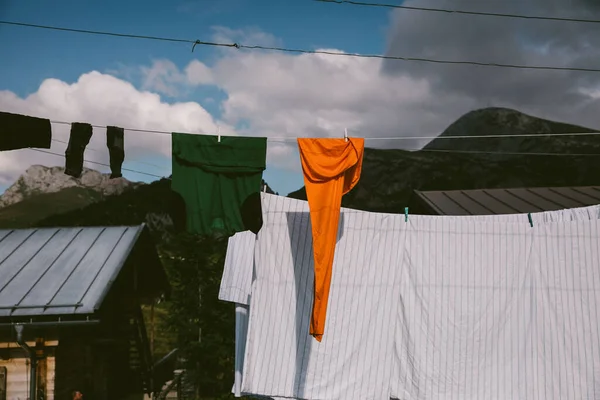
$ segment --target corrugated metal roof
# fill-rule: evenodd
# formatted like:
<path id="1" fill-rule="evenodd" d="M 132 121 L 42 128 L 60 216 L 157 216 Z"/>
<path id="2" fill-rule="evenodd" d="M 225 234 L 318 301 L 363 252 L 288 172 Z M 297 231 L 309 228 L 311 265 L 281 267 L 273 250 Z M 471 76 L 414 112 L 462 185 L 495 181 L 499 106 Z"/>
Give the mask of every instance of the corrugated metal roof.
<path id="1" fill-rule="evenodd" d="M 141 234 L 145 225 L 138 226 L 104 227 L 48 228 L 9 230 L 0 230 L 0 317 L 15 316 L 92 314 L 100 305 L 112 283 L 116 278 Z"/>
<path id="2" fill-rule="evenodd" d="M 583 207 L 600 204 L 600 186 L 590 186 L 586 187 L 559 187 L 537 188 L 502 189 L 462 190 L 444 191 L 416 191 L 417 195 L 438 215 L 482 215 L 523 213 L 549 211 L 571 208 Z"/>

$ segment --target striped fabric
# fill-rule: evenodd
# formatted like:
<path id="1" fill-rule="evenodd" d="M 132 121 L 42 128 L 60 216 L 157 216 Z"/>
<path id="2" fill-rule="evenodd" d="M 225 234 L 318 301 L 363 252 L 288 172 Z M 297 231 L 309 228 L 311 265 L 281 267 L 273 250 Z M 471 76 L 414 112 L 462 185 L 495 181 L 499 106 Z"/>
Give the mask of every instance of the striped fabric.
<path id="1" fill-rule="evenodd" d="M 599 206 L 532 214 L 533 230 L 526 215 L 454 217 L 418 216 L 389 215 L 342 209 L 333 273 L 331 303 L 323 342 L 318 343 L 307 334 L 312 302 L 312 254 L 308 203 L 263 193 L 264 225 L 258 236 L 241 232 L 230 239 L 219 299 L 236 303 L 236 379 L 233 392 L 278 398 L 327 399 L 495 399 L 518 398 L 536 399 L 589 398 L 600 395 L 600 381 L 595 384 L 600 366 L 600 346 L 594 296 L 600 285 L 598 238 Z M 579 249 L 586 254 L 575 261 L 557 253 L 552 259 L 541 257 L 552 249 L 567 252 Z M 547 284 L 569 269 L 570 278 Z M 573 298 L 560 302 L 561 292 L 569 293 Z M 566 338 L 553 332 L 562 329 L 567 333 Z M 569 233 L 576 228 L 585 230 L 578 235 Z M 580 314 L 571 309 L 580 302 Z M 561 283 L 572 285 L 558 290 Z"/>
<path id="2" fill-rule="evenodd" d="M 336 398 L 389 399 L 389 383 L 392 370 L 395 315 L 395 304 L 399 294 L 399 283 L 396 277 L 402 258 L 404 235 L 404 226 L 396 222 L 397 216 L 369 213 L 343 212 L 341 216 L 326 332 L 322 342 L 318 342 L 309 336 L 309 321 L 312 303 L 313 271 L 312 242 L 310 232 L 310 219 L 307 203 L 278 196 L 264 196 L 264 224 L 258 236 L 255 253 L 255 277 L 252 283 L 248 333 L 246 342 L 241 393 L 255 394 L 273 397 L 320 399 Z M 241 271 L 243 266 L 237 265 L 233 267 Z"/>
<path id="3" fill-rule="evenodd" d="M 250 305 L 250 296 L 253 274 L 254 254 L 256 235 L 248 230 L 243 232 L 238 232 L 229 239 L 224 265 L 225 265 L 220 287 L 218 299 L 236 303 L 242 305 Z"/>
<path id="4" fill-rule="evenodd" d="M 410 230 L 407 246 L 410 250 L 402 271 L 401 305 L 398 309 L 395 348 L 396 361 L 391 386 L 391 397 L 401 399 L 525 399 L 520 391 L 505 393 L 506 388 L 519 379 L 523 371 L 512 367 L 521 363 L 522 349 L 520 343 L 527 328 L 528 315 L 524 308 L 522 287 L 530 286 L 528 266 L 531 255 L 532 231 L 528 223 L 508 224 L 495 221 L 483 222 L 465 219 L 411 218 L 409 222 Z"/>

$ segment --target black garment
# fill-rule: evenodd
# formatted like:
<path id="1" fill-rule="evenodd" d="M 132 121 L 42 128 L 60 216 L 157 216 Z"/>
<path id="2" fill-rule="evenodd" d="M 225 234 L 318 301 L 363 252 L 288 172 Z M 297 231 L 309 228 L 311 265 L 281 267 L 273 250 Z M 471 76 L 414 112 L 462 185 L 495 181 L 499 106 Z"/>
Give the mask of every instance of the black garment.
<path id="1" fill-rule="evenodd" d="M 4 112 L 0 112 L 0 150 L 11 150 L 27 148 L 40 148 L 51 149 L 51 126 L 50 121 L 46 119 Z"/>
<path id="2" fill-rule="evenodd" d="M 84 155 L 85 149 L 91 138 L 93 131 L 91 124 L 75 122 L 71 124 L 70 138 L 67 149 L 65 153 L 66 157 L 65 174 L 78 178 L 80 177 L 83 169 Z"/>
<path id="3" fill-rule="evenodd" d="M 187 217 L 186 212 L 186 204 L 182 196 L 178 193 L 172 190 L 169 190 L 169 213 L 173 223 L 173 227 L 176 232 L 185 232 L 186 230 Z"/>
<path id="4" fill-rule="evenodd" d="M 256 192 L 249 195 L 245 200 L 240 208 L 241 217 L 245 228 L 257 235 L 262 227 L 263 223 L 262 213 L 261 196 L 259 192 Z"/>
<path id="5" fill-rule="evenodd" d="M 111 126 L 107 126 L 107 146 L 109 150 L 110 157 L 111 179 L 115 178 L 122 177 L 122 172 L 121 170 L 124 159 L 124 129 L 119 127 Z"/>

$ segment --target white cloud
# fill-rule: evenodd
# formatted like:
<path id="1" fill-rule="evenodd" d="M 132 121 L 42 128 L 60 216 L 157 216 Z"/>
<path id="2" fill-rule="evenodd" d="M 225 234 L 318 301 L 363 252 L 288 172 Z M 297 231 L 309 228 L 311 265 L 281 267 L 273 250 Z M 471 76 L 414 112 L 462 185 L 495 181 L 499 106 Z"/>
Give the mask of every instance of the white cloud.
<path id="1" fill-rule="evenodd" d="M 152 67 L 144 69 L 145 73 L 161 84 L 152 86 L 153 90 L 164 92 L 163 82 L 171 82 L 170 90 L 179 91 L 193 87 L 201 94 L 203 85 L 216 85 L 228 95 L 221 105 L 223 121 L 232 126 L 247 125 L 245 129 L 238 129 L 238 133 L 288 139 L 269 142 L 269 163 L 274 166 L 298 171 L 299 167 L 295 137 L 314 137 L 319 136 L 342 137 L 346 128 L 352 136 L 382 137 L 430 135 L 440 132 L 455 118 L 472 107 L 469 99 L 458 96 L 448 96 L 438 99 L 438 104 L 444 104 L 444 111 L 426 109 L 433 96 L 428 80 L 399 76 L 391 77 L 380 74 L 381 60 L 330 55 L 314 54 L 293 55 L 270 52 L 228 50 L 220 53 L 220 57 L 211 65 L 195 60 L 176 71 L 170 62 L 163 60 L 155 61 Z M 391 145 L 414 148 L 423 143 L 394 142 L 370 142 L 370 146 Z M 233 39 L 219 39 L 232 41 L 242 33 L 219 28 L 216 35 Z M 255 32 L 247 36 L 263 37 Z M 333 52 L 343 52 L 335 49 L 324 49 Z M 243 42 L 254 43 L 248 38 Z"/>
<path id="2" fill-rule="evenodd" d="M 214 83 L 214 80 L 211 69 L 201 62 L 197 60 L 192 60 L 185 69 L 185 77 L 187 81 L 193 85 L 206 85 Z"/>
<path id="3" fill-rule="evenodd" d="M 176 65 L 170 60 L 155 60 L 150 66 L 138 67 L 143 77 L 143 92 L 124 80 L 94 72 L 84 74 L 73 85 L 53 79 L 46 80 L 35 94 L 23 99 L 9 92 L 0 92 L 0 109 L 70 121 L 78 120 L 136 128 L 216 133 L 218 125 L 222 134 L 232 133 L 237 125 L 238 133 L 290 139 L 269 142 L 268 161 L 271 167 L 299 170 L 295 137 L 342 136 L 346 127 L 354 137 L 432 136 L 440 132 L 461 115 L 475 108 L 490 106 L 508 106 L 543 117 L 593 126 L 596 120 L 599 84 L 595 75 L 575 75 L 526 70 L 522 71 L 415 63 L 319 54 L 296 54 L 223 48 L 211 62 L 195 60 L 186 65 Z M 545 40 L 524 22 L 499 21 L 472 17 L 467 31 L 460 29 L 466 18 L 452 20 L 449 16 L 408 13 L 393 13 L 389 52 L 400 55 L 539 64 L 552 64 L 551 55 L 559 53 L 561 62 L 567 57 L 587 66 L 584 42 L 599 39 L 587 31 L 593 28 L 573 25 L 562 33 L 570 40 Z M 219 105 L 222 114 L 219 123 L 196 102 L 166 104 L 157 93 L 169 96 L 202 94 L 208 84 L 223 89 L 226 97 Z M 272 46 L 283 45 L 279 39 L 258 29 L 240 30 L 217 27 L 213 29 L 215 41 Z M 170 155 L 169 136 L 136 134 L 135 144 L 128 144 L 128 152 Z M 11 153 L 0 154 L 0 166 L 6 177 L 28 162 Z M 418 147 L 425 141 L 371 141 L 368 146 Z M 466 46 L 467 38 L 476 39 L 475 26 L 487 35 L 485 43 L 477 40 Z M 61 137 L 68 140 L 68 127 L 58 128 Z M 96 135 L 96 147 L 104 148 L 101 135 Z M 526 50 L 533 45 L 538 51 Z M 502 32 L 502 39 L 494 40 Z M 445 41 L 446 36 L 456 40 Z"/>
<path id="4" fill-rule="evenodd" d="M 453 60 L 466 60 L 495 63 L 596 68 L 600 57 L 600 27 L 595 24 L 534 20 L 426 12 L 414 12 L 406 10 L 397 10 L 392 13 L 392 27 L 389 33 L 387 54 Z M 427 79 L 436 97 L 457 94 L 470 98 L 481 108 L 489 104 L 511 107 L 541 117 L 592 127 L 598 127 L 597 112 L 600 102 L 582 90 L 600 86 L 597 73 L 568 71 L 499 68 L 475 66 L 455 66 L 430 63 L 407 63 L 390 61 L 383 64 L 386 75 L 398 75 Z M 404 4 L 409 5 L 514 14 L 555 16 L 576 18 L 597 19 L 600 14 L 600 3 L 596 0 L 566 0 L 490 1 L 454 0 L 450 2 L 439 0 L 407 0 Z"/>
<path id="5" fill-rule="evenodd" d="M 143 88 L 154 90 L 165 95 L 173 97 L 177 96 L 179 93 L 177 86 L 182 83 L 185 83 L 186 77 L 180 73 L 176 65 L 172 62 L 168 60 L 156 60 L 151 67 L 142 66 L 141 70 L 143 77 Z"/>
<path id="6" fill-rule="evenodd" d="M 47 79 L 40 86 L 37 92 L 23 99 L 9 91 L 0 91 L 0 110 L 68 122 L 80 121 L 102 126 L 111 125 L 126 127 L 164 131 L 178 131 L 194 133 L 215 133 L 217 124 L 224 130 L 231 132 L 234 129 L 223 122 L 218 123 L 209 113 L 195 102 L 166 103 L 155 93 L 137 90 L 132 84 L 112 76 L 93 71 L 82 75 L 77 81 L 71 84 L 55 79 Z M 126 167 L 167 176 L 171 168 L 159 169 L 142 164 L 128 163 L 132 159 L 152 157 L 170 157 L 171 149 L 170 135 L 155 134 L 144 132 L 126 131 Z M 0 153 L 0 184 L 12 183 L 31 164 L 64 165 L 64 159 L 34 151 L 26 149 Z M 86 152 L 86 158 L 95 161 L 107 163 L 108 157 L 106 142 L 105 129 L 94 128 L 94 134 Z M 67 145 L 58 141 L 68 142 L 70 126 L 53 124 L 53 142 L 50 151 L 63 154 Z M 161 75 L 153 75 L 160 81 Z M 96 165 L 87 166 L 98 169 Z"/>
<path id="7" fill-rule="evenodd" d="M 456 117 L 472 108 L 473 104 L 468 98 L 457 95 L 448 95 L 436 99 L 437 110 L 428 109 L 430 102 L 435 96 L 426 78 L 415 79 L 405 76 L 387 76 L 379 73 L 381 66 L 381 60 L 330 55 L 312 54 L 293 55 L 268 52 L 241 51 L 225 52 L 210 68 L 211 83 L 223 89 L 229 95 L 222 105 L 223 119 L 233 125 L 243 121 L 249 122 L 252 133 L 278 137 L 319 136 L 342 136 L 345 127 L 355 136 L 374 137 L 431 135 L 442 130 Z M 189 84 L 207 83 L 205 65 L 194 60 L 186 69 Z"/>

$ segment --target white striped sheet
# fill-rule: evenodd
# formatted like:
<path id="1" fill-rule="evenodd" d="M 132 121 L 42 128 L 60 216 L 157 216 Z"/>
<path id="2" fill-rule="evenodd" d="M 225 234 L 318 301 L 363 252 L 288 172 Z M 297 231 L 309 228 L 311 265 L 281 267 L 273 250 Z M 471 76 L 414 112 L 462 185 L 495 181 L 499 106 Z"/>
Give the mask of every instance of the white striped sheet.
<path id="1" fill-rule="evenodd" d="M 231 392 L 237 397 L 241 397 L 242 374 L 247 332 L 248 324 L 248 306 L 243 304 L 236 304 L 235 350 L 235 365 L 234 386 Z"/>
<path id="2" fill-rule="evenodd" d="M 598 307 L 600 296 L 600 220 L 568 221 L 542 226 L 534 230 L 534 242 L 533 247 L 531 301 L 534 306 L 529 330 L 530 346 L 524 350 L 528 355 L 527 373 L 525 377 L 527 384 L 522 398 L 534 400 L 543 399 L 600 399 L 600 314 Z"/>
<path id="3" fill-rule="evenodd" d="M 229 239 L 219 294 L 219 299 L 225 301 L 248 305 L 252 281 L 252 272 L 254 264 L 254 249 L 256 241 L 256 235 L 249 231 L 237 233 Z M 600 219 L 600 205 L 593 206 L 537 213 L 531 213 L 533 224 L 567 221 L 595 219 Z M 528 223 L 528 214 L 507 214 L 505 215 L 466 216 L 430 216 L 410 215 L 411 220 L 415 218 L 453 221 L 457 220 L 467 220 L 487 222 L 493 221 L 507 223 Z M 302 207 L 308 211 L 308 202 L 299 200 L 284 198 L 283 207 Z M 263 203 L 276 195 L 261 193 Z M 342 207 L 342 213 L 361 213 L 363 212 Z"/>
<path id="4" fill-rule="evenodd" d="M 524 360 L 519 340 L 512 340 L 520 337 L 530 313 L 526 288 L 530 277 L 528 267 L 532 238 L 530 225 L 490 221 L 482 222 L 468 217 L 459 219 L 412 218 L 407 238 L 406 262 L 403 266 L 401 292 L 395 346 L 395 375 L 391 382 L 393 399 L 522 399 L 516 385 L 524 384 L 515 365 L 521 366 Z"/>
<path id="5" fill-rule="evenodd" d="M 254 260 L 254 250 L 256 239 L 256 235 L 250 231 L 244 231 L 235 234 L 229 238 L 222 277 L 218 297 L 221 300 L 249 306 Z"/>
<path id="6" fill-rule="evenodd" d="M 404 226 L 394 220 L 404 216 L 342 211 L 324 337 L 320 343 L 309 335 L 309 323 L 312 307 L 314 277 L 310 218 L 306 202 L 275 196 L 265 196 L 263 204 L 264 224 L 258 235 L 255 266 L 256 274 L 252 289 L 248 334 L 244 361 L 242 394 L 305 399 L 389 399 L 389 391 L 395 319 L 399 284 L 396 277 L 404 246 Z"/>
<path id="7" fill-rule="evenodd" d="M 546 215 L 545 222 L 533 226 L 495 221 L 481 223 L 469 217 L 443 218 L 412 218 L 407 238 L 407 262 L 402 273 L 402 282 L 395 350 L 396 354 L 391 397 L 401 399 L 561 399 L 600 398 L 600 364 L 597 304 L 596 298 L 600 283 L 598 223 L 595 212 L 571 213 L 564 211 Z M 552 263 L 560 264 L 560 273 L 554 272 L 552 285 L 547 283 Z M 554 243 L 547 242 L 548 231 L 555 237 Z M 592 359 L 589 351 L 595 344 L 596 350 Z M 553 248 L 552 256 L 541 257 Z M 578 248 L 578 257 L 572 254 Z M 575 232 L 570 236 L 564 232 Z"/>
<path id="8" fill-rule="evenodd" d="M 255 239 L 253 234 L 248 232 L 244 235 L 236 235 L 230 241 L 227 252 L 240 253 L 233 257 L 229 256 L 225 266 L 224 279 L 228 269 L 230 274 L 229 281 L 236 280 L 245 282 L 245 284 L 235 286 L 238 288 L 242 287 L 241 293 L 249 293 L 250 279 L 236 278 L 235 274 L 247 276 L 252 276 L 254 252 L 250 249 L 254 248 Z M 600 218 L 600 206 L 587 207 L 531 214 L 536 227 L 539 223 L 596 218 Z M 451 216 L 421 216 L 409 215 L 410 220 L 416 219 L 427 219 L 452 221 L 456 219 L 487 222 L 494 221 L 501 223 L 507 223 L 528 224 L 528 214 L 512 214 L 510 215 L 470 216 L 455 217 Z M 247 318 L 239 317 L 243 319 L 236 318 L 236 337 L 244 342 L 236 345 L 237 354 L 236 359 L 236 382 L 235 386 L 239 387 L 239 379 L 243 362 L 243 352 L 239 351 L 238 347 L 244 348 L 247 334 Z M 308 212 L 308 204 L 304 201 L 282 198 L 280 204 L 282 208 L 297 208 Z M 228 301 L 236 301 L 239 297 L 220 294 L 219 298 Z M 263 204 L 272 199 L 275 195 L 262 194 Z M 360 211 L 342 208 L 342 213 L 364 213 Z M 398 390 L 394 390 L 393 396 L 397 398 Z M 392 380 L 392 386 L 397 385 L 397 381 Z M 398 363 L 394 363 L 394 368 L 399 369 Z M 225 293 L 222 283 L 221 293 Z M 395 372 L 394 376 L 399 375 Z M 246 303 L 250 302 L 249 298 Z"/>
<path id="9" fill-rule="evenodd" d="M 248 329 L 248 312 L 249 306 L 241 304 L 236 304 L 236 330 L 235 369 L 234 384 L 232 391 L 235 397 L 241 397 L 242 395 L 241 389 L 242 381 L 242 375 L 245 349 L 246 345 L 246 340 Z M 252 395 L 252 397 L 259 398 L 277 400 L 281 400 L 285 398 L 263 396 L 257 395 Z"/>

